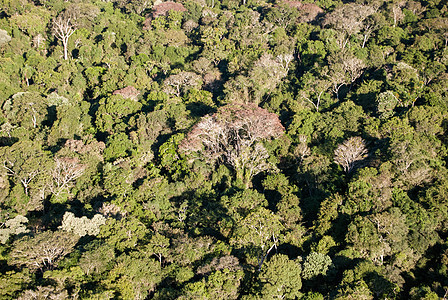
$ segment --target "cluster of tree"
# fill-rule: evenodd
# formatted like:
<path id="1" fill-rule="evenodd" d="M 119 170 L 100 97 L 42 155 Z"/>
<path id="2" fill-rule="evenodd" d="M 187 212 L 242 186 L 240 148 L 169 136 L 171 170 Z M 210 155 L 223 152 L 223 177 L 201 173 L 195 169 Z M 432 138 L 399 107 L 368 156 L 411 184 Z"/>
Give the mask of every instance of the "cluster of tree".
<path id="1" fill-rule="evenodd" d="M 272 0 L 182 0 L 174 3 L 144 0 L 0 0 L 0 299 L 440 299 L 448 296 L 448 150 L 448 4 L 442 0 Z"/>

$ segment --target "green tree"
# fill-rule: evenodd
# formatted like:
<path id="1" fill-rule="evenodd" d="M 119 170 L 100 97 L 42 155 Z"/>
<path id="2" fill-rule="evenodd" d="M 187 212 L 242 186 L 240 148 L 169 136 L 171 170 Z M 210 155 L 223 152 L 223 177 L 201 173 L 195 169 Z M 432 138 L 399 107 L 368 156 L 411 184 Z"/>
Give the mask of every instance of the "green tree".
<path id="1" fill-rule="evenodd" d="M 103 98 L 100 100 L 98 109 L 96 112 L 96 125 L 100 131 L 105 132 L 111 133 L 124 130 L 127 126 L 126 122 L 129 117 L 133 114 L 137 112 L 142 108 L 142 104 L 134 99 L 130 98 L 126 98 L 121 95 L 112 95 L 112 96 Z"/>
<path id="2" fill-rule="evenodd" d="M 283 226 L 280 221 L 279 217 L 267 209 L 262 207 L 260 207 L 252 212 L 243 219 L 241 221 L 238 227 L 236 227 L 230 240 L 231 244 L 243 247 L 253 247 L 253 251 L 256 256 L 258 269 L 261 269 L 264 261 L 272 250 L 278 247 L 280 239 L 282 236 Z"/>
<path id="3" fill-rule="evenodd" d="M 117 258 L 116 263 L 109 273 L 105 281 L 106 285 L 109 289 L 113 289 L 117 291 L 119 296 L 125 299 L 144 299 L 149 296 L 154 292 L 156 287 L 162 281 L 162 276 L 160 264 L 156 261 L 136 251 L 123 255 Z"/>
<path id="4" fill-rule="evenodd" d="M 187 284 L 183 291 L 183 295 L 177 299 L 223 299 L 238 299 L 240 292 L 240 286 L 243 280 L 244 272 L 240 269 L 234 271 L 227 269 L 214 271 L 201 281 Z"/>
<path id="5" fill-rule="evenodd" d="M 32 92 L 21 92 L 16 94 L 4 103 L 2 108 L 5 115 L 8 120 L 12 125 L 16 125 L 21 126 L 29 130 L 36 128 L 40 128 L 42 124 L 47 118 L 47 102 L 40 94 Z"/>
<path id="6" fill-rule="evenodd" d="M 2 154 L 3 168 L 6 169 L 8 175 L 12 177 L 16 185 L 22 185 L 26 196 L 29 196 L 30 189 L 34 188 L 38 192 L 42 192 L 45 186 L 45 182 L 46 178 L 40 178 L 40 175 L 45 174 L 45 172 L 49 167 L 49 161 L 48 154 L 41 149 L 41 145 L 37 142 L 27 141 L 20 141 L 5 149 L 3 149 Z"/>
<path id="7" fill-rule="evenodd" d="M 5 299 L 17 299 L 21 291 L 26 288 L 34 282 L 35 278 L 26 270 L 22 271 L 24 272 L 7 271 L 0 275 L 0 296 Z"/>
<path id="8" fill-rule="evenodd" d="M 18 235 L 26 233 L 30 232 L 29 231 L 26 227 L 26 223 L 28 223 L 28 219 L 26 217 L 19 215 L 18 214 L 15 218 L 7 220 L 4 224 L 3 224 L 5 228 L 0 228 L 0 243 L 5 244 L 9 239 L 12 235 Z"/>
<path id="9" fill-rule="evenodd" d="M 97 274 L 101 274 L 108 270 L 112 268 L 115 257 L 115 252 L 113 247 L 107 244 L 101 244 L 95 241 L 88 244 L 84 247 L 86 251 L 82 255 L 79 260 L 79 265 L 83 272 L 87 275 Z"/>
<path id="10" fill-rule="evenodd" d="M 131 217 L 123 218 L 119 220 L 109 218 L 104 225 L 100 226 L 100 232 L 98 237 L 106 239 L 106 243 L 112 246 L 119 251 L 124 251 L 128 249 L 132 249 L 137 246 L 138 242 L 144 238 L 148 232 L 148 230 L 144 224 L 135 218 Z"/>
<path id="11" fill-rule="evenodd" d="M 262 269 L 259 275 L 259 278 L 261 282 L 261 296 L 266 299 L 293 299 L 300 298 L 302 294 L 299 290 L 302 288 L 301 275 L 302 268 L 299 262 L 291 260 L 285 255 L 281 254 L 276 254 L 268 261 Z"/>
<path id="12" fill-rule="evenodd" d="M 327 272 L 332 264 L 331 258 L 327 255 L 320 253 L 315 252 L 311 252 L 305 259 L 303 263 L 302 277 L 309 280 L 319 275 L 326 275 Z"/>

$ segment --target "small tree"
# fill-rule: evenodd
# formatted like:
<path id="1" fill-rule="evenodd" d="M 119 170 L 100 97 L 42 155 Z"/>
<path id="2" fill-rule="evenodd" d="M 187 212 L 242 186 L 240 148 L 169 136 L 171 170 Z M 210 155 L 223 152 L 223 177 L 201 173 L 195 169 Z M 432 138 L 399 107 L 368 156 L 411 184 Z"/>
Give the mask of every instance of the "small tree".
<path id="1" fill-rule="evenodd" d="M 348 174 L 352 172 L 354 168 L 358 165 L 360 161 L 364 159 L 367 152 L 364 140 L 360 137 L 351 137 L 338 146 L 334 152 L 335 156 L 334 161 L 343 167 L 344 171 Z"/>

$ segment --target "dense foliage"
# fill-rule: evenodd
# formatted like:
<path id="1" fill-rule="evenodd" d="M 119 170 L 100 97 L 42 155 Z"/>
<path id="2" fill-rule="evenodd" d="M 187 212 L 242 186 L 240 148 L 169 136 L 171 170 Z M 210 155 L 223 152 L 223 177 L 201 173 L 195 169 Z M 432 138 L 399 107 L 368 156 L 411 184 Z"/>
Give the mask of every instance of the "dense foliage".
<path id="1" fill-rule="evenodd" d="M 176 3 L 145 0 L 1 0 L 0 11 L 0 299 L 440 299 L 448 296 L 448 151 L 448 4 L 443 0 L 275 0 L 181 0 Z"/>

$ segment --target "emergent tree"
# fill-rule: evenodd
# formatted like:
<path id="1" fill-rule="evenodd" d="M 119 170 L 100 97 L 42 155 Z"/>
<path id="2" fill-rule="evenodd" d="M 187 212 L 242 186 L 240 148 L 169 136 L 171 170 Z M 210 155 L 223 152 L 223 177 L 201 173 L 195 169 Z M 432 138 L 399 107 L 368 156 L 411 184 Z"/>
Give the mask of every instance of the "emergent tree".
<path id="1" fill-rule="evenodd" d="M 364 159 L 367 152 L 364 140 L 360 137 L 351 137 L 338 146 L 335 151 L 335 156 L 334 160 L 337 164 L 341 165 L 346 173 L 351 173 L 360 161 Z"/>
<path id="2" fill-rule="evenodd" d="M 284 128 L 276 115 L 253 104 L 241 104 L 239 105 L 231 104 L 220 108 L 217 113 L 203 117 L 200 122 L 196 124 L 180 145 L 181 150 L 188 152 L 200 152 L 211 162 L 221 162 L 231 167 L 235 170 L 237 178 L 243 181 L 247 186 L 253 176 L 263 171 L 267 170 L 272 166 L 265 160 L 270 156 L 261 142 L 281 136 L 284 132 Z"/>
<path id="3" fill-rule="evenodd" d="M 69 39 L 77 29 L 73 19 L 69 16 L 65 14 L 61 14 L 53 20 L 53 32 L 57 39 L 58 39 L 62 42 L 64 50 L 64 60 L 68 60 L 68 41 Z"/>

